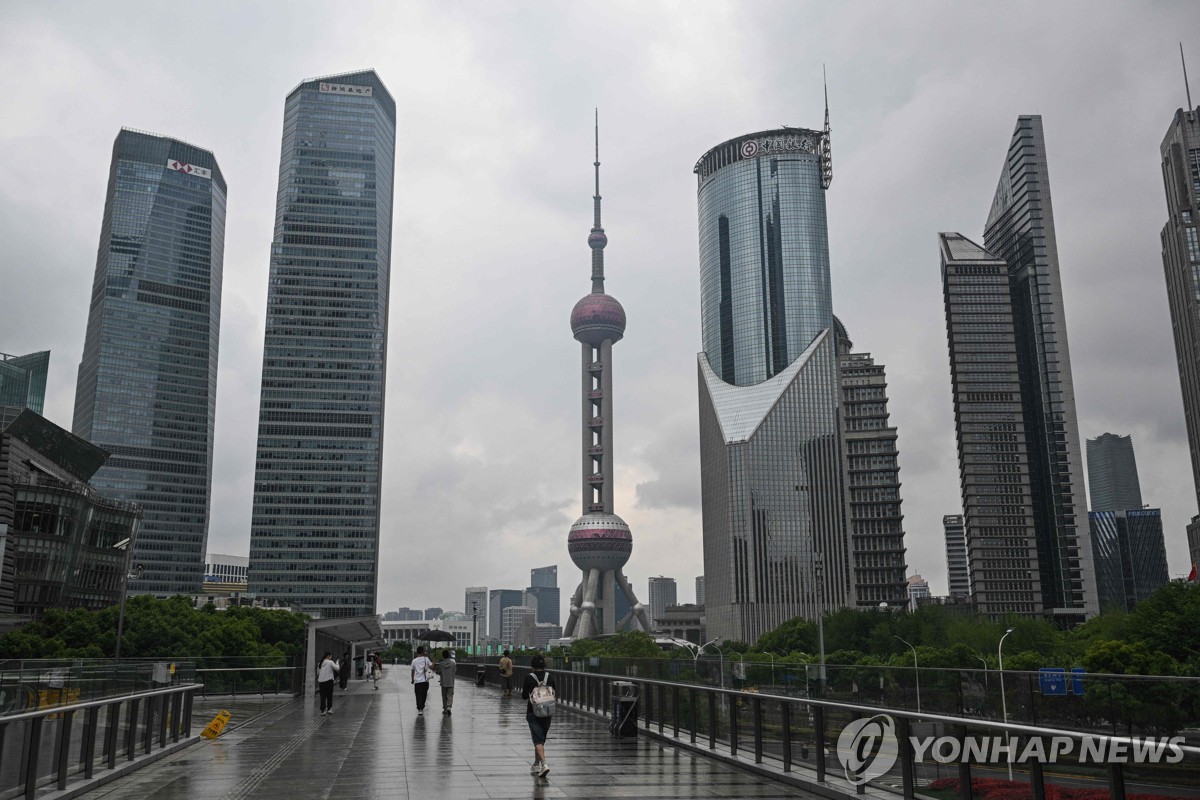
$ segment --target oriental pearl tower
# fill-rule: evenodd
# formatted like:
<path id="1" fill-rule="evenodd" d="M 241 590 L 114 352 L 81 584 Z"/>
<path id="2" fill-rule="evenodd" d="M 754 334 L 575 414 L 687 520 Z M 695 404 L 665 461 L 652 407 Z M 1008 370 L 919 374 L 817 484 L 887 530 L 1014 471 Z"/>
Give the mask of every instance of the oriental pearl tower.
<path id="1" fill-rule="evenodd" d="M 582 516 L 569 528 L 568 549 L 573 562 L 582 572 L 582 579 L 571 601 L 569 619 L 563 636 L 582 638 L 617 632 L 634 617 L 643 631 L 651 630 L 644 607 L 637 599 L 622 569 L 632 552 L 631 528 L 614 512 L 612 400 L 612 346 L 624 336 L 626 314 L 618 300 L 605 293 L 603 252 L 608 240 L 601 224 L 601 198 L 599 189 L 598 120 L 597 111 L 594 212 L 594 223 L 588 238 L 592 261 L 592 290 L 574 305 L 570 320 L 574 338 L 581 343 L 582 437 Z M 615 620 L 615 592 L 622 591 L 631 609 L 620 621 Z"/>

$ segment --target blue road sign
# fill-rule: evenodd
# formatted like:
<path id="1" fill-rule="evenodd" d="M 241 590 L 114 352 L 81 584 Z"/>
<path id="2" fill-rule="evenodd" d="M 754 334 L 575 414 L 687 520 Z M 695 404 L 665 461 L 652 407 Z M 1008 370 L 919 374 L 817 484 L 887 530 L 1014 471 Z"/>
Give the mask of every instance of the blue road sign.
<path id="1" fill-rule="evenodd" d="M 1063 696 L 1067 695 L 1067 689 L 1066 670 L 1063 668 L 1041 668 L 1039 671 L 1039 680 L 1041 693 L 1046 696 Z"/>
<path id="2" fill-rule="evenodd" d="M 1084 681 L 1083 679 L 1086 674 L 1086 669 L 1081 667 L 1076 667 L 1071 669 L 1070 683 L 1068 688 L 1071 693 L 1077 696 L 1082 696 L 1084 693 Z"/>

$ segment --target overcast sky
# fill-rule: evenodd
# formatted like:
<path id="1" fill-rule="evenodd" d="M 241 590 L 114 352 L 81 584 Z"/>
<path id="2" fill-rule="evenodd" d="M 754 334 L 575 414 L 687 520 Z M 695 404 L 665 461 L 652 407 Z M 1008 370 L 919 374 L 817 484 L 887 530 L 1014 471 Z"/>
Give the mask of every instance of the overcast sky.
<path id="1" fill-rule="evenodd" d="M 558 563 L 565 604 L 579 579 L 565 549 L 568 527 L 579 514 L 578 348 L 567 323 L 573 303 L 589 290 L 593 106 L 600 107 L 607 288 L 628 310 L 627 336 L 615 349 L 616 509 L 633 528 L 635 547 L 626 571 L 644 603 L 649 575 L 675 576 L 684 602 L 702 568 L 696 367 L 700 338 L 694 162 L 706 149 L 737 135 L 782 125 L 822 127 L 821 67 L 828 68 L 834 176 L 828 199 L 834 307 L 857 347 L 888 367 L 891 421 L 898 427 L 908 565 L 946 591 L 941 516 L 961 510 L 936 233 L 953 230 L 979 241 L 1017 115 L 1040 113 L 1044 121 L 1081 436 L 1133 434 L 1145 503 L 1162 507 L 1171 574 L 1188 572 L 1184 527 L 1196 510 L 1158 239 L 1166 213 L 1157 149 L 1176 109 L 1185 105 L 1178 37 L 1200 77 L 1200 3 L 812 3 L 783 2 L 435 3 L 16 3 L 0 7 L 0 352 L 52 350 L 46 416 L 69 430 L 113 140 L 122 125 L 185 139 L 213 150 L 229 184 L 210 552 L 248 554 L 265 303 L 285 95 L 303 79 L 373 66 L 396 99 L 398 120 L 379 607 L 462 607 L 464 586 L 525 587 L 531 567 Z"/>

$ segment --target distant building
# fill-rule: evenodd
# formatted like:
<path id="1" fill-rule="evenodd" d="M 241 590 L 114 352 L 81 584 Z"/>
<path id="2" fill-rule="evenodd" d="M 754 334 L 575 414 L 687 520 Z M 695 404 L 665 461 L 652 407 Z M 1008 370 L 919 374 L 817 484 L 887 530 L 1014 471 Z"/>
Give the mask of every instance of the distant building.
<path id="1" fill-rule="evenodd" d="M 425 620 L 433 620 L 438 618 L 445 612 L 441 607 L 431 607 L 424 609 L 423 616 Z"/>
<path id="2" fill-rule="evenodd" d="M 1167 220 L 1161 232 L 1162 259 L 1186 424 L 1195 492 L 1200 503 L 1200 231 L 1200 182 L 1197 178 L 1197 164 L 1200 159 L 1200 107 L 1176 110 L 1160 147 L 1161 167 L 1167 204 Z M 1200 565 L 1200 515 L 1193 518 L 1187 529 L 1190 559 L 1192 566 Z"/>
<path id="3" fill-rule="evenodd" d="M 908 603 L 910 611 L 915 611 L 921 603 L 922 600 L 932 596 L 928 583 L 921 575 L 912 575 L 907 578 Z"/>
<path id="4" fill-rule="evenodd" d="M 706 641 L 705 632 L 705 611 L 703 606 L 698 604 L 673 604 L 667 606 L 662 614 L 658 629 L 662 634 L 680 639 L 684 639 L 698 645 L 702 644 Z"/>
<path id="5" fill-rule="evenodd" d="M 876 363 L 869 353 L 852 353 L 852 344 L 842 323 L 835 316 L 834 323 L 838 341 L 844 458 L 846 463 L 846 484 L 854 591 L 858 607 L 874 608 L 882 601 L 898 607 L 907 600 L 905 577 L 907 569 L 898 458 L 897 430 L 889 421 L 887 381 L 884 365 Z"/>
<path id="6" fill-rule="evenodd" d="M 464 597 L 464 613 L 471 615 L 477 615 L 478 621 L 478 634 L 481 639 L 488 634 L 488 605 L 489 593 L 487 587 L 475 586 L 473 587 L 466 587 Z"/>
<path id="7" fill-rule="evenodd" d="M 547 649 L 551 646 L 551 642 L 561 638 L 562 634 L 562 627 L 557 624 L 542 622 L 535 623 L 535 644 L 537 648 L 543 650 Z"/>
<path id="8" fill-rule="evenodd" d="M 64 430 L 29 409 L 22 409 L 0 434 L 0 558 L 3 580 L 0 584 L 0 612 L 36 616 L 51 608 L 80 608 L 98 610 L 118 604 L 127 584 L 126 564 L 131 572 L 140 576 L 144 571 L 139 561 L 130 562 L 127 550 L 137 539 L 142 512 L 136 505 L 106 497 L 86 483 L 109 457 L 105 451 Z"/>
<path id="9" fill-rule="evenodd" d="M 236 593 L 245 593 L 247 589 L 247 577 L 248 557 L 214 554 L 206 554 L 202 594 L 207 595 L 229 596 Z"/>
<path id="10" fill-rule="evenodd" d="M 1160 509 L 1132 509 L 1127 511 L 1090 512 L 1088 516 L 1097 575 L 1097 583 L 1102 610 L 1117 609 L 1130 612 L 1135 605 L 1169 581 L 1161 514 Z"/>
<path id="11" fill-rule="evenodd" d="M 971 596 L 970 579 L 964 519 L 962 515 L 948 515 L 943 517 L 949 596 L 959 598 L 967 598 Z"/>
<path id="12" fill-rule="evenodd" d="M 525 592 L 517 589 L 494 589 L 489 591 L 488 616 L 488 636 L 503 640 L 503 610 L 511 606 L 523 606 L 526 601 Z"/>
<path id="13" fill-rule="evenodd" d="M 536 568 L 531 569 L 531 577 L 530 586 L 542 588 L 555 588 L 558 586 L 557 581 L 557 564 L 544 567 Z"/>
<path id="14" fill-rule="evenodd" d="M 415 649 L 418 645 L 434 648 L 469 648 L 472 634 L 470 621 L 448 620 L 438 620 L 432 625 L 423 620 L 392 621 L 385 619 L 382 623 L 384 641 L 389 645 L 398 642 L 407 642 Z M 447 632 L 454 636 L 454 642 L 429 642 L 419 636 L 430 628 Z"/>
<path id="15" fill-rule="evenodd" d="M 531 647 L 536 645 L 536 609 L 529 606 L 519 605 L 505 606 L 502 613 L 501 634 L 501 644 L 513 647 Z"/>
<path id="16" fill-rule="evenodd" d="M 559 587 L 531 586 L 526 591 L 526 604 L 534 606 L 537 610 L 537 621 L 553 624 L 561 624 L 561 596 Z"/>
<path id="17" fill-rule="evenodd" d="M 659 629 L 660 625 L 658 621 L 664 614 L 668 606 L 676 605 L 677 599 L 677 585 L 674 578 L 658 576 L 649 578 L 648 596 L 649 602 L 649 613 L 650 621 L 655 630 Z"/>
<path id="18" fill-rule="evenodd" d="M 703 607 L 705 604 L 705 577 L 703 575 L 695 577 L 695 589 L 696 605 Z"/>
<path id="19" fill-rule="evenodd" d="M 29 408 L 39 415 L 43 414 L 50 351 L 43 351 L 22 356 L 16 356 L 0 353 L 0 407 Z M 0 420 L 0 431 L 8 423 Z"/>
<path id="20" fill-rule="evenodd" d="M 1143 504 L 1134 451 L 1131 436 L 1121 436 L 1110 433 L 1105 433 L 1096 438 L 1086 440 L 1087 467 L 1091 510 L 1116 512 L 1142 508 Z"/>

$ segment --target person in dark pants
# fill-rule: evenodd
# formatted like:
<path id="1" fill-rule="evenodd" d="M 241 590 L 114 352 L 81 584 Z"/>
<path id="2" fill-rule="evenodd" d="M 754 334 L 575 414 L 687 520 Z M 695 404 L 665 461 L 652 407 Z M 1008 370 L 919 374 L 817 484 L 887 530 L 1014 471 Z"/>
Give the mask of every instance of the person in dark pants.
<path id="1" fill-rule="evenodd" d="M 545 669 L 545 658 L 539 654 L 534 656 L 531 662 L 532 671 L 525 676 L 522 691 L 522 697 L 527 700 L 526 717 L 534 746 L 535 760 L 531 768 L 531 774 L 538 777 L 545 777 L 550 771 L 545 761 L 544 748 L 551 722 L 551 717 L 539 717 L 534 714 L 532 702 L 530 702 L 530 694 L 536 686 L 543 682 L 552 688 L 556 688 L 553 679 Z"/>
<path id="2" fill-rule="evenodd" d="M 432 661 L 425 655 L 426 651 L 425 647 L 419 646 L 417 650 L 417 654 L 411 663 L 411 682 L 414 686 L 418 715 L 423 715 L 430 680 L 434 673 L 434 666 Z"/>
<path id="3" fill-rule="evenodd" d="M 332 657 L 332 653 L 327 650 L 319 667 L 317 677 L 320 696 L 321 712 L 322 716 L 333 713 L 332 702 L 335 679 L 339 671 L 339 667 Z"/>
<path id="4" fill-rule="evenodd" d="M 339 685 L 342 690 L 346 690 L 349 680 L 351 663 L 350 654 L 347 650 L 340 661 L 338 673 L 339 677 Z"/>

